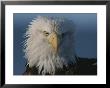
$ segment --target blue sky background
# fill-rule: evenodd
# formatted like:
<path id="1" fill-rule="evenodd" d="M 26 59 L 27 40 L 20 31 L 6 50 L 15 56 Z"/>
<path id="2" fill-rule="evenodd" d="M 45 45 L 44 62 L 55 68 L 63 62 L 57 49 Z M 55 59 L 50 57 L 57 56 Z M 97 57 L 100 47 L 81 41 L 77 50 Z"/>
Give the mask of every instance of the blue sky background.
<path id="1" fill-rule="evenodd" d="M 25 69 L 26 59 L 25 61 L 23 50 L 23 43 L 22 43 L 24 40 L 23 36 L 26 31 L 26 27 L 27 28 L 29 24 L 33 19 L 34 18 L 38 16 L 47 16 L 58 17 L 62 17 L 62 16 L 72 20 L 74 22 L 75 26 L 75 48 L 77 56 L 81 57 L 92 58 L 96 58 L 97 56 L 97 14 L 95 13 L 79 13 L 81 14 L 77 13 L 55 13 L 57 14 L 53 13 L 54 14 L 50 13 L 33 13 L 35 14 L 27 13 L 14 13 L 13 17 L 14 19 L 13 18 L 14 24 L 13 22 L 14 27 L 13 31 L 14 35 L 14 59 L 13 57 L 14 61 L 14 75 L 19 75 L 23 73 Z"/>

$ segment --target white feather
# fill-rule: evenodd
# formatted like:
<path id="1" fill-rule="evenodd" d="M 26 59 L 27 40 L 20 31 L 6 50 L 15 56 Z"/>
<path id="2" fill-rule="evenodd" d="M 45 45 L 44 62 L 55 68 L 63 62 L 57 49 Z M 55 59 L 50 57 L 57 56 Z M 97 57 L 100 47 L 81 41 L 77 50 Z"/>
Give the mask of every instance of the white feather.
<path id="1" fill-rule="evenodd" d="M 31 67 L 36 66 L 38 69 L 38 73 L 44 74 L 48 73 L 51 74 L 55 74 L 56 69 L 62 69 L 64 65 L 65 66 L 68 66 L 69 63 L 74 64 L 76 61 L 74 49 L 74 30 L 72 22 L 70 20 L 53 18 L 38 16 L 37 18 L 32 21 L 28 27 L 28 28 L 25 35 L 26 39 L 24 45 L 25 49 L 24 47 L 25 56 L 28 61 L 29 67 Z M 64 39 L 63 38 L 60 46 L 57 55 L 54 53 L 52 48 L 49 44 L 46 39 L 43 35 L 42 32 L 44 31 L 48 31 L 50 34 L 52 31 L 56 31 L 59 34 L 63 33 L 67 33 Z M 42 73 L 41 71 L 42 69 Z"/>

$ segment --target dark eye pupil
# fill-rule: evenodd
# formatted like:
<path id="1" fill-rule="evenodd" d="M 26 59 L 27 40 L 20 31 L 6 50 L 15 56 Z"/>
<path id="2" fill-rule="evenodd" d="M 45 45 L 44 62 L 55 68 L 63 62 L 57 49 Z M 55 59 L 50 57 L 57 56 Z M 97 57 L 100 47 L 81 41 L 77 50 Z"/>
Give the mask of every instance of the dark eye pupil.
<path id="1" fill-rule="evenodd" d="M 48 35 L 50 34 L 46 32 L 45 34 Z"/>
<path id="2" fill-rule="evenodd" d="M 45 31 L 44 32 L 44 33 L 47 37 L 49 34 L 49 33 Z"/>
<path id="3" fill-rule="evenodd" d="M 65 33 L 62 33 L 62 37 L 66 36 L 65 35 Z"/>

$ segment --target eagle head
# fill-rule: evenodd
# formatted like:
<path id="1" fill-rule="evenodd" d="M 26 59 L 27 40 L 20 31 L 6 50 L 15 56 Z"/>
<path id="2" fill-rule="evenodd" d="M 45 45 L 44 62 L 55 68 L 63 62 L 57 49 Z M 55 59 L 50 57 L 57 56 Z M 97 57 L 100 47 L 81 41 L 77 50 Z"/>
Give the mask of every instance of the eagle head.
<path id="1" fill-rule="evenodd" d="M 25 57 L 27 61 L 30 68 L 32 67 L 36 67 L 38 70 L 38 74 L 40 74 L 45 75 L 46 73 L 51 74 L 55 74 L 56 70 L 59 69 L 63 69 L 64 65 L 66 67 L 70 64 L 74 64 L 76 63 L 75 52 L 74 45 L 75 47 L 74 38 L 74 25 L 72 21 L 65 18 L 53 17 L 39 16 L 32 20 L 28 26 L 28 27 L 25 34 L 25 38 L 24 49 Z"/>

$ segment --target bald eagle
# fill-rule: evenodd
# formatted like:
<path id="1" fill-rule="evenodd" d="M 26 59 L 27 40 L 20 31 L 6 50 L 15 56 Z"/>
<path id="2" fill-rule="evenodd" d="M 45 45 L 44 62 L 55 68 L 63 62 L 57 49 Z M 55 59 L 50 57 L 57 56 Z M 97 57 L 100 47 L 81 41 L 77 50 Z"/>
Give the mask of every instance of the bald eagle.
<path id="1" fill-rule="evenodd" d="M 78 63 L 79 59 L 75 53 L 74 33 L 75 32 L 74 28 L 73 24 L 74 25 L 72 21 L 65 18 L 51 17 L 41 16 L 39 16 L 33 20 L 32 21 L 28 27 L 25 34 L 25 39 L 24 48 L 23 50 L 25 54 L 25 57 L 27 61 L 26 70 L 24 73 L 26 75 L 72 75 L 77 73 L 78 75 L 78 70 L 79 68 Z"/>

